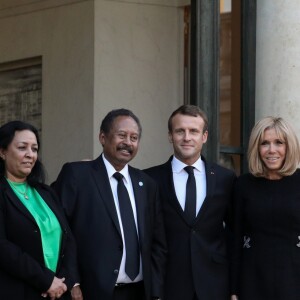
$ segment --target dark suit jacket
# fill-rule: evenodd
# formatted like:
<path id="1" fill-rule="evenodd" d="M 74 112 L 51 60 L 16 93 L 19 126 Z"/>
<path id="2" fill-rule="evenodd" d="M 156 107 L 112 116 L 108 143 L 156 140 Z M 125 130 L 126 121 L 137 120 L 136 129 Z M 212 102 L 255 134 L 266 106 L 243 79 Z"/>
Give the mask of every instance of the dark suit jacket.
<path id="1" fill-rule="evenodd" d="M 3 176 L 0 180 L 0 292 L 0 299 L 36 300 L 41 299 L 41 293 L 48 290 L 53 280 L 55 274 L 45 266 L 43 254 L 41 237 L 38 225 L 35 220 L 10 187 L 5 178 Z M 75 242 L 71 234 L 61 207 L 57 198 L 53 191 L 46 185 L 39 184 L 35 188 L 56 216 L 61 226 L 63 233 L 60 255 L 57 270 L 56 276 L 60 278 L 65 277 L 68 288 L 72 288 L 75 283 L 79 281 L 76 258 L 76 249 Z M 64 296 L 67 300 L 67 295 Z"/>
<path id="2" fill-rule="evenodd" d="M 101 155 L 97 160 L 68 163 L 63 166 L 54 187 L 59 194 L 76 240 L 77 241 L 82 291 L 85 300 L 113 300 L 113 293 L 118 274 L 122 256 L 123 247 L 119 223 L 111 189 L 106 169 Z M 143 273 L 146 296 L 147 300 L 153 296 L 161 296 L 164 273 L 166 249 L 163 223 L 158 195 L 158 188 L 155 182 L 143 172 L 129 166 L 129 173 L 132 181 L 136 204 L 140 245 L 141 249 Z"/>
<path id="3" fill-rule="evenodd" d="M 162 165 L 150 168 L 144 171 L 156 180 L 160 187 L 166 232 L 168 251 L 168 259 L 166 275 L 165 300 L 188 300 L 192 299 L 195 292 L 199 300 L 229 300 L 228 273 L 227 246 L 225 230 L 223 224 L 226 217 L 231 200 L 232 194 L 232 187 L 236 177 L 233 172 L 214 164 L 209 164 L 204 160 L 205 164 L 207 187 L 207 194 L 199 213 L 193 224 L 189 224 L 177 199 L 173 182 L 173 176 L 171 164 L 172 156 L 168 162 Z"/>

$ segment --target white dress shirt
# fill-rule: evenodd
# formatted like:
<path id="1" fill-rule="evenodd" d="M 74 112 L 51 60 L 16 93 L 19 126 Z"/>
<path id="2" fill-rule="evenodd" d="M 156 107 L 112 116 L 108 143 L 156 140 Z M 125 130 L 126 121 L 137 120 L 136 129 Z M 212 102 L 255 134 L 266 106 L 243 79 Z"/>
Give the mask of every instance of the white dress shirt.
<path id="1" fill-rule="evenodd" d="M 115 205 L 120 226 L 123 244 L 123 253 L 118 276 L 116 283 L 128 283 L 141 281 L 143 279 L 142 272 L 142 262 L 140 256 L 140 270 L 138 275 L 133 282 L 127 275 L 125 271 L 126 251 L 123 228 L 121 218 L 118 198 L 117 191 L 117 187 L 118 183 L 117 179 L 113 177 L 114 173 L 117 172 L 115 169 L 105 157 L 103 153 L 102 157 L 107 171 L 110 184 L 113 195 Z M 130 176 L 129 177 L 128 167 L 127 163 L 124 168 L 119 172 L 124 176 L 123 180 L 128 192 L 134 216 L 137 232 L 138 233 L 137 219 L 136 206 L 134 196 L 133 188 Z"/>
<path id="2" fill-rule="evenodd" d="M 187 165 L 182 162 L 174 156 L 171 162 L 173 174 L 173 180 L 175 188 L 176 195 L 180 205 L 183 211 L 185 207 L 186 195 L 186 185 L 188 177 L 188 173 L 184 169 Z M 203 161 L 202 162 L 201 157 L 192 165 L 194 168 L 194 172 L 196 183 L 196 215 L 198 214 L 201 207 L 206 196 L 206 182 L 205 165 Z"/>

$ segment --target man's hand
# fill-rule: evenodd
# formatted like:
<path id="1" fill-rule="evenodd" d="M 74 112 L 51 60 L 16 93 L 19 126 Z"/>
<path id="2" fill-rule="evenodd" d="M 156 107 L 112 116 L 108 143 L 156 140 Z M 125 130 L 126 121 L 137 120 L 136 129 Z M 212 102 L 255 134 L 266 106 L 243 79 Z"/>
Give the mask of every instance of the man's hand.
<path id="1" fill-rule="evenodd" d="M 79 285 L 75 286 L 71 289 L 71 294 L 72 300 L 83 300 L 83 296 Z"/>
<path id="2" fill-rule="evenodd" d="M 54 278 L 50 287 L 47 291 L 47 292 L 42 294 L 43 297 L 48 296 L 49 296 L 51 300 L 54 300 L 60 298 L 63 294 L 63 293 L 67 291 L 67 287 L 65 283 L 64 285 L 65 278 L 61 278 L 54 277 Z"/>

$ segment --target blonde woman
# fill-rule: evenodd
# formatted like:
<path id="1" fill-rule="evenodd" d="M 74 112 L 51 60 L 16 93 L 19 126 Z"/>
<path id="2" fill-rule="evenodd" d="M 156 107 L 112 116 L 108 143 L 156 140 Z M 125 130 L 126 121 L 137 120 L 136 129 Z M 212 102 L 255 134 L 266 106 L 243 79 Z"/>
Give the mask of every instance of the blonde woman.
<path id="1" fill-rule="evenodd" d="M 257 122 L 251 133 L 248 150 L 249 174 L 241 175 L 235 186 L 235 219 L 234 224 L 235 236 L 232 270 L 232 299 L 247 300 L 296 300 L 300 299 L 300 173 L 297 167 L 299 163 L 299 143 L 296 135 L 290 124 L 281 118 L 271 117 L 266 117 Z"/>

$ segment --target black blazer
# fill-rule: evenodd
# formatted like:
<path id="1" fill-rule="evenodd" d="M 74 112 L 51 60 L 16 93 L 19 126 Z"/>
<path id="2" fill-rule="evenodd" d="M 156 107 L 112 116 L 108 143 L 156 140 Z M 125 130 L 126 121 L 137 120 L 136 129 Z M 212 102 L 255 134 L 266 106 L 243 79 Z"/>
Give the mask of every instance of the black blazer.
<path id="1" fill-rule="evenodd" d="M 68 163 L 64 165 L 56 181 L 53 186 L 59 194 L 66 214 L 77 242 L 82 291 L 85 300 L 113 300 L 113 293 L 121 261 L 123 246 L 117 214 L 107 173 L 102 157 L 100 156 L 96 160 Z M 132 181 L 136 204 L 139 234 L 146 299 L 150 299 L 153 296 L 161 296 L 164 273 L 166 249 L 163 223 L 158 195 L 158 188 L 155 182 L 143 172 L 129 166 L 129 173 Z"/>
<path id="2" fill-rule="evenodd" d="M 173 180 L 173 176 L 171 164 L 172 157 L 165 164 L 150 168 L 144 171 L 149 175 L 156 180 L 160 187 L 161 198 L 163 209 L 166 232 L 168 251 L 168 259 L 166 275 L 165 296 L 165 300 L 192 300 L 195 292 L 199 300 L 229 300 L 229 295 L 227 247 L 227 235 L 224 228 L 223 222 L 227 219 L 232 196 L 232 188 L 236 177 L 233 172 L 215 164 L 210 164 L 204 160 L 205 164 L 207 188 L 207 194 L 202 206 L 193 224 L 189 224 L 176 196 Z"/>
<path id="3" fill-rule="evenodd" d="M 75 242 L 71 234 L 61 207 L 57 198 L 53 191 L 47 186 L 39 183 L 35 188 L 56 216 L 61 226 L 63 233 L 59 260 L 56 275 L 44 265 L 44 261 L 40 231 L 38 226 L 35 220 L 30 213 L 15 194 L 3 176 L 0 180 L 0 281 L 1 299 L 7 299 L 30 300 L 41 299 L 41 293 L 46 292 L 49 288 L 55 275 L 60 278 L 65 277 L 68 288 L 71 289 L 75 283 L 79 281 L 76 258 L 76 249 Z M 64 298 L 69 299 L 66 293 Z"/>

